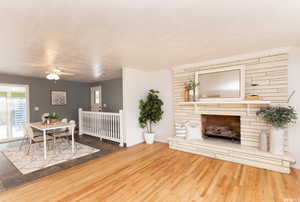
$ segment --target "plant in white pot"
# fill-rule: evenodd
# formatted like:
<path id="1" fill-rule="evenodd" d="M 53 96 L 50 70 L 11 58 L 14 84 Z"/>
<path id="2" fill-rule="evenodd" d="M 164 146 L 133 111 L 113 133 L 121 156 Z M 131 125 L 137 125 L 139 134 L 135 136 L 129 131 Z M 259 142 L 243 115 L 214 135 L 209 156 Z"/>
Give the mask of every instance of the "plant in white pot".
<path id="1" fill-rule="evenodd" d="M 144 133 L 145 140 L 147 144 L 153 144 L 155 135 L 155 133 L 153 133 L 152 128 L 153 124 L 157 123 L 158 122 L 162 119 L 163 110 L 162 109 L 163 101 L 159 98 L 158 93 L 159 95 L 159 91 L 158 91 L 151 89 L 148 94 L 146 100 L 140 100 L 139 106 L 140 112 L 139 119 L 139 123 L 142 128 L 146 128 L 146 130 Z"/>
<path id="2" fill-rule="evenodd" d="M 269 107 L 264 107 L 259 110 L 256 114 L 261 117 L 264 120 L 272 125 L 270 137 L 270 152 L 274 154 L 284 155 L 284 128 L 290 123 L 294 123 L 298 117 L 294 108 L 290 106 L 286 107 L 278 106 L 267 106 Z"/>

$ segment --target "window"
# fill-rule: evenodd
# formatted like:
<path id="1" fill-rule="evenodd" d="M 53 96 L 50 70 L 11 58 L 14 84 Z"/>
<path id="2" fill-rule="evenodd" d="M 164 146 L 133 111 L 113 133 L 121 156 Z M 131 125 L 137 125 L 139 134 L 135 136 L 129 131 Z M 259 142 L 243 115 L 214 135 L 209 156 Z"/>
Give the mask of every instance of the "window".
<path id="1" fill-rule="evenodd" d="M 99 90 L 95 90 L 95 104 L 100 104 L 100 91 Z"/>

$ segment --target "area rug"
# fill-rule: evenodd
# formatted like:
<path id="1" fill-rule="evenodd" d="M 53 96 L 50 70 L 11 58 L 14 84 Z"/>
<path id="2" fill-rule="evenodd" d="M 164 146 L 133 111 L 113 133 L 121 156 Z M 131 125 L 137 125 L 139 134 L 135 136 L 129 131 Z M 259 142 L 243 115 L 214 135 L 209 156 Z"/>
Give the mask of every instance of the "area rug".
<path id="1" fill-rule="evenodd" d="M 46 147 L 48 148 L 47 155 L 47 160 L 44 159 L 43 145 L 36 143 L 32 145 L 29 154 L 27 154 L 27 146 L 23 146 L 19 151 L 19 147 L 15 147 L 0 149 L 5 155 L 15 166 L 22 174 L 26 174 L 48 167 L 67 161 L 81 157 L 100 151 L 100 150 L 92 147 L 75 142 L 75 147 L 76 149 L 74 154 L 71 150 L 71 145 L 66 141 L 63 142 L 57 142 L 55 147 L 50 144 Z"/>

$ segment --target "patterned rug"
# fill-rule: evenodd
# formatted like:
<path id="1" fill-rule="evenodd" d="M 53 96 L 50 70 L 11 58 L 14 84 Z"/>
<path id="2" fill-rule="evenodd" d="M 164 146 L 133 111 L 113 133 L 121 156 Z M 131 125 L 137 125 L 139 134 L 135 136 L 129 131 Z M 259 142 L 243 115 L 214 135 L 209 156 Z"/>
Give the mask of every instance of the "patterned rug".
<path id="1" fill-rule="evenodd" d="M 76 149 L 74 155 L 71 150 L 71 145 L 66 141 L 61 142 L 57 142 L 55 148 L 50 141 L 47 147 L 48 151 L 47 152 L 47 158 L 48 159 L 44 160 L 43 155 L 43 147 L 42 143 L 36 143 L 32 145 L 29 154 L 27 154 L 28 145 L 24 145 L 20 151 L 18 147 L 14 147 L 2 149 L 1 150 L 5 155 L 15 166 L 22 174 L 27 174 L 47 167 L 84 156 L 100 151 L 100 150 L 92 147 L 75 142 L 75 147 Z"/>

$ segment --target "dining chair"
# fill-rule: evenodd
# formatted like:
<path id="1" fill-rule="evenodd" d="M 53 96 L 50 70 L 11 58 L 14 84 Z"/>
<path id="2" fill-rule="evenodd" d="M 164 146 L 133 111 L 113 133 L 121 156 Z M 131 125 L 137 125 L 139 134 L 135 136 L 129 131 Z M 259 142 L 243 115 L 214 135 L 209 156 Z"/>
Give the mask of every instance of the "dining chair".
<path id="1" fill-rule="evenodd" d="M 56 133 L 56 132 L 51 134 L 51 135 L 53 138 L 53 145 L 57 144 L 56 143 L 56 139 L 59 138 L 65 138 L 68 142 L 70 145 L 69 137 L 72 135 L 70 130 L 68 129 L 66 130 L 64 131 L 66 132 L 62 132 Z M 73 125 L 74 125 L 74 127 L 76 126 L 76 122 L 74 120 L 70 120 L 69 123 Z"/>
<path id="2" fill-rule="evenodd" d="M 22 148 L 22 146 L 24 146 L 27 139 L 28 145 L 27 154 L 29 154 L 30 150 L 32 145 L 36 143 L 40 143 L 44 141 L 44 138 L 42 133 L 40 132 L 34 132 L 30 125 L 31 124 L 25 124 L 24 123 L 23 128 L 25 134 L 24 137 L 25 137 L 24 141 L 20 144 L 19 150 L 23 149 Z M 46 134 L 46 142 L 47 140 L 51 140 L 54 138 Z"/>
<path id="3" fill-rule="evenodd" d="M 47 117 L 51 114 L 47 113 L 43 113 L 45 114 L 42 114 L 41 118 L 42 122 L 45 122 L 46 121 L 46 117 Z"/>
<path id="4" fill-rule="evenodd" d="M 65 132 L 68 130 L 66 129 L 55 129 L 54 132 L 56 133 L 60 133 Z M 63 123 L 68 123 L 68 119 L 66 118 L 64 118 L 60 121 Z"/>
<path id="5" fill-rule="evenodd" d="M 64 118 L 60 121 L 63 123 L 68 123 L 68 119 L 66 118 Z"/>

